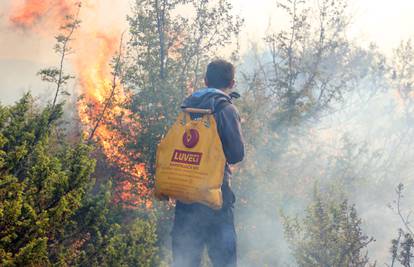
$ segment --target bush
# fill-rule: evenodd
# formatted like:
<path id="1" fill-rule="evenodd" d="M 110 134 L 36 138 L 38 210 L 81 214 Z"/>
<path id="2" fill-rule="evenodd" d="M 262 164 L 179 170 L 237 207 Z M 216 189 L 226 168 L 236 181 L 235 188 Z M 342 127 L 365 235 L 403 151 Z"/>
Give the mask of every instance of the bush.
<path id="1" fill-rule="evenodd" d="M 155 227 L 150 220 L 137 217 L 127 222 L 120 214 L 120 209 L 112 204 L 111 187 L 110 183 L 102 187 L 98 194 L 93 195 L 91 190 L 94 185 L 92 177 L 96 163 L 90 156 L 91 147 L 80 141 L 69 144 L 58 125 L 59 120 L 62 115 L 62 105 L 50 106 L 43 108 L 37 107 L 30 94 L 26 94 L 18 103 L 9 107 L 0 106 L 0 266 L 47 266 L 51 265 L 68 266 L 150 266 L 155 263 L 157 253 Z"/>
<path id="2" fill-rule="evenodd" d="M 308 207 L 306 212 L 306 216 L 302 219 L 284 216 L 284 222 L 285 234 L 292 250 L 294 258 L 298 265 L 307 267 L 318 266 L 356 267 L 369 266 L 369 260 L 367 255 L 364 251 L 368 244 L 375 240 L 363 234 L 361 227 L 361 220 L 358 216 L 356 211 L 355 206 L 348 204 L 347 200 L 340 201 L 333 199 L 325 198 L 320 194 L 316 192 L 312 201 Z"/>

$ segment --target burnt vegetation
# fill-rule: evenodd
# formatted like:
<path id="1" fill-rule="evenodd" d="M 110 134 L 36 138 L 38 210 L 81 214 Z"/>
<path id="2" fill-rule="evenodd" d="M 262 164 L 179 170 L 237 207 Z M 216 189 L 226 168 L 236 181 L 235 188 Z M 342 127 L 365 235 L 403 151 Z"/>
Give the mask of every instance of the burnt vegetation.
<path id="1" fill-rule="evenodd" d="M 274 8 L 284 13 L 289 24 L 277 32 L 270 26 L 267 35 L 251 44 L 246 54 L 240 55 L 238 44 L 244 21 L 234 14 L 230 0 L 136 0 L 128 17 L 129 30 L 123 37 L 112 63 L 112 83 L 97 112 L 92 113 L 89 131 L 85 131 L 78 117 L 65 116 L 67 110 L 79 107 L 69 101 L 70 90 L 68 85 L 74 76 L 66 72 L 66 58 L 76 52 L 71 45 L 81 24 L 78 4 L 76 13 L 66 17 L 56 41 L 55 50 L 59 57 L 58 66 L 39 70 L 40 79 L 52 85 L 51 99 L 44 105 L 29 93 L 12 105 L 0 105 L 0 266 L 168 266 L 171 261 L 169 233 L 171 226 L 171 204 L 152 199 L 157 145 L 177 116 L 182 99 L 194 90 L 203 86 L 204 65 L 216 57 L 226 57 L 238 66 L 238 90 L 243 97 L 235 102 L 241 114 L 247 150 L 245 162 L 236 168 L 232 184 L 238 198 L 236 209 L 239 240 L 239 262 L 241 266 L 322 266 L 326 267 L 413 266 L 414 238 L 409 205 L 413 199 L 413 159 L 414 49 L 410 40 L 402 41 L 391 56 L 386 56 L 373 44 L 363 46 L 347 38 L 351 18 L 347 0 L 322 0 L 318 1 L 290 0 L 279 1 Z M 122 154 L 123 165 L 109 158 L 95 133 L 103 125 L 124 142 L 116 157 Z M 130 175 L 137 165 L 143 166 L 144 174 Z M 86 106 L 86 110 L 97 109 L 95 103 Z M 121 87 L 125 97 L 118 100 Z"/>

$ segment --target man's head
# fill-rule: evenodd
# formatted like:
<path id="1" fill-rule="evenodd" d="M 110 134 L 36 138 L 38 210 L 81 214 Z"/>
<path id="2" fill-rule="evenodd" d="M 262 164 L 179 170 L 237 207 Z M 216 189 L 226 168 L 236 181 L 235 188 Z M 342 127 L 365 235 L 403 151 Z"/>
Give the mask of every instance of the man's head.
<path id="1" fill-rule="evenodd" d="M 205 83 L 207 87 L 219 89 L 225 91 L 229 89 L 232 89 L 235 83 L 235 70 L 234 66 L 230 63 L 224 60 L 215 60 L 208 64 L 206 73 L 205 78 Z"/>

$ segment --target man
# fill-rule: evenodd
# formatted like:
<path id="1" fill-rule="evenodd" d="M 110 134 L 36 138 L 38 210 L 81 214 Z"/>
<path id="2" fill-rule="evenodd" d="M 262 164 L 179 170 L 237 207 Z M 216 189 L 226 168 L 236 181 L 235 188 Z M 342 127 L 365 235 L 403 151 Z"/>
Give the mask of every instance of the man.
<path id="1" fill-rule="evenodd" d="M 174 226 L 172 232 L 173 267 L 195 267 L 200 265 L 203 250 L 205 245 L 214 267 L 225 267 L 236 266 L 236 237 L 233 213 L 234 195 L 230 188 L 231 171 L 229 165 L 242 161 L 244 156 L 244 144 L 241 131 L 240 118 L 237 110 L 231 102 L 230 92 L 234 86 L 235 69 L 232 64 L 223 60 L 215 60 L 208 65 L 205 78 L 206 89 L 199 90 L 187 98 L 183 104 L 183 108 L 194 108 L 209 109 L 213 111 L 226 160 L 222 189 L 223 199 L 223 207 L 219 210 L 214 210 L 202 204 L 187 204 L 177 201 L 175 212 Z"/>

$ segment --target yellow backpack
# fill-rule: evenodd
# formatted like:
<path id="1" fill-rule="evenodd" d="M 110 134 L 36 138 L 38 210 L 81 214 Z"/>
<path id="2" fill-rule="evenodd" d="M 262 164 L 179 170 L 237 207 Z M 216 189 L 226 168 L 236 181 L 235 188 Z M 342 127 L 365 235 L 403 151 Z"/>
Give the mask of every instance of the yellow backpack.
<path id="1" fill-rule="evenodd" d="M 223 178 L 226 159 L 223 150 L 221 141 L 218 134 L 216 122 L 211 110 L 185 108 L 179 115 L 175 123 L 163 139 L 158 146 L 156 158 L 155 193 L 156 197 L 160 199 L 168 197 L 187 203 L 202 203 L 214 209 L 221 209 L 223 202 L 221 188 L 223 182 Z M 189 113 L 197 113 L 202 117 L 192 120 Z"/>

